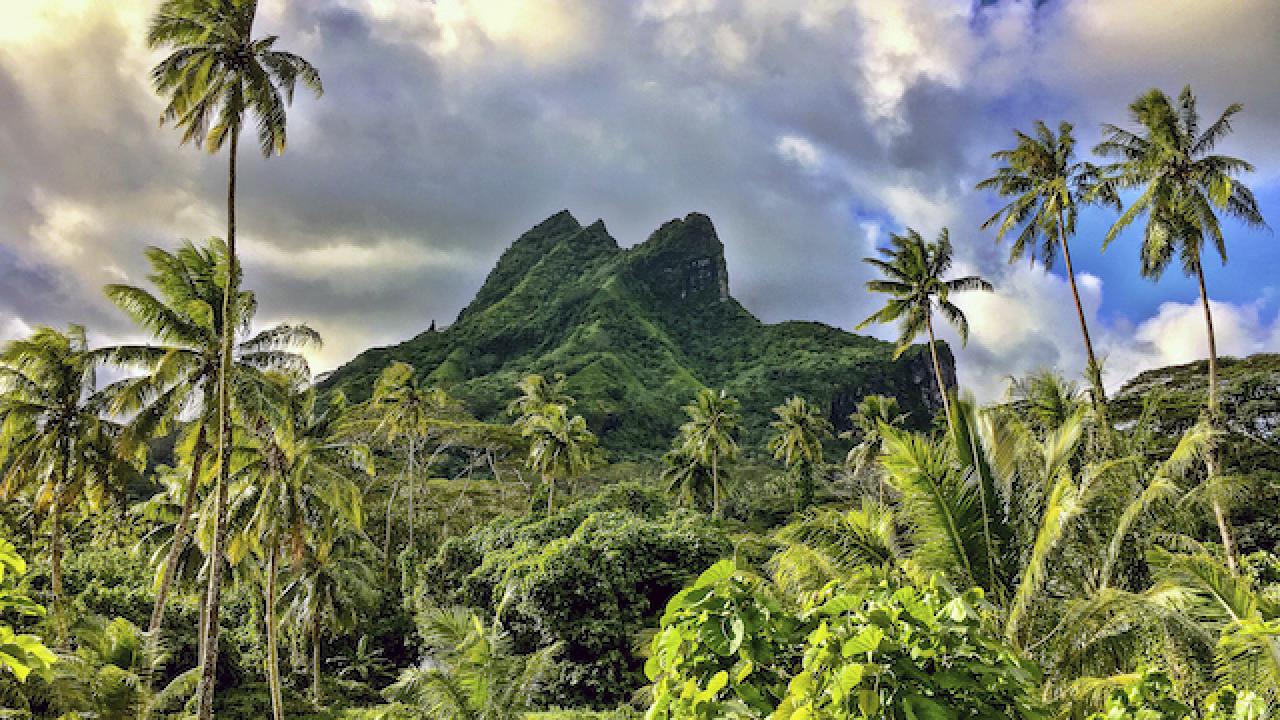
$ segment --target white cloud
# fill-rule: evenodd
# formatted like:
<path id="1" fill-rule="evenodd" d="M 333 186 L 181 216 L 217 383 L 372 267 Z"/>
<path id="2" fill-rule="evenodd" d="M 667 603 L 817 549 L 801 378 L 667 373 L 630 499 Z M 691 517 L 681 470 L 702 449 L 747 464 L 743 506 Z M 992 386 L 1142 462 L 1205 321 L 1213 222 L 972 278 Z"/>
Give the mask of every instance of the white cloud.
<path id="1" fill-rule="evenodd" d="M 995 293 L 966 293 L 954 299 L 970 321 L 969 345 L 959 353 L 958 368 L 961 385 L 985 401 L 1000 398 L 1009 377 L 1049 368 L 1082 382 L 1086 359 L 1077 316 L 1066 278 L 1020 264 L 1001 276 Z M 1109 391 L 1114 391 L 1138 373 L 1160 367 L 1207 358 L 1207 338 L 1202 307 L 1197 303 L 1165 302 L 1154 315 L 1134 324 L 1104 320 L 1098 312 L 1103 300 L 1102 282 L 1090 274 L 1080 274 L 1077 279 L 1085 314 Z M 1212 306 L 1218 355 L 1241 357 L 1260 352 L 1280 352 L 1280 314 L 1269 316 L 1262 301 L 1245 305 L 1213 301 Z M 959 348 L 954 331 L 940 326 L 940 335 Z M 962 266 L 957 273 L 970 271 Z"/>
<path id="2" fill-rule="evenodd" d="M 1140 372 L 1164 366 L 1185 363 L 1205 358 L 1208 354 L 1206 326 L 1202 306 L 1198 303 L 1168 302 L 1161 304 L 1156 314 L 1140 323 L 1129 332 L 1118 332 L 1115 328 L 1105 344 L 1109 385 L 1117 385 Z M 1260 303 L 1241 305 L 1214 301 L 1211 304 L 1218 355 L 1241 357 L 1260 352 L 1280 352 L 1280 314 L 1268 318 Z"/>
<path id="3" fill-rule="evenodd" d="M 811 172 L 816 171 L 821 165 L 822 160 L 819 150 L 807 139 L 798 135 L 786 134 L 779 137 L 774 147 L 779 155 L 788 161 L 794 163 L 804 170 Z"/>
<path id="4" fill-rule="evenodd" d="M 907 89 L 923 78 L 954 86 L 960 85 L 978 47 L 978 43 L 968 30 L 971 3 L 958 0 L 926 3 L 912 2 L 883 2 L 879 0 L 860 0 L 853 3 L 859 18 L 858 25 L 862 51 L 855 59 L 863 82 L 865 110 L 873 120 L 888 121 L 896 118 L 899 103 Z"/>
<path id="5" fill-rule="evenodd" d="M 31 334 L 33 328 L 20 317 L 0 314 L 0 342 L 5 342 L 16 339 L 25 337 Z"/>

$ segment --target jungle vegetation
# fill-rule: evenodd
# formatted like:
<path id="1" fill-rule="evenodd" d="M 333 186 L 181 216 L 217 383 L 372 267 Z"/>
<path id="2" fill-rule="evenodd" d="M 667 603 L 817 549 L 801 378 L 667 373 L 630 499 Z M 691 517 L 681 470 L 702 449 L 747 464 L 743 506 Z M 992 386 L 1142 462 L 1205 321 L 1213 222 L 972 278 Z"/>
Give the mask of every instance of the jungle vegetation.
<path id="1" fill-rule="evenodd" d="M 1154 89 L 1133 100 L 1127 123 L 1106 126 L 1094 160 L 1079 159 L 1071 124 L 1038 124 L 992 156 L 998 167 L 979 187 L 1005 204 L 983 225 L 1009 244 L 1009 259 L 1063 267 L 1074 293 L 1073 254 L 1104 248 L 1139 223 L 1142 273 L 1156 281 L 1174 262 L 1197 282 L 1205 318 L 1206 361 L 1144 373 L 1110 395 L 1076 294 L 1085 367 L 1012 379 L 1003 401 L 982 406 L 955 383 L 954 358 L 933 330 L 938 317 L 966 338 L 968 322 L 952 295 L 995 290 L 984 278 L 953 275 L 951 231 L 904 229 L 867 261 L 881 274 L 865 286 L 885 303 L 863 323 L 897 324 L 896 345 L 809 323 L 762 324 L 730 296 L 722 247 L 708 218 L 695 213 L 662 226 L 647 242 L 623 251 L 599 223 L 584 228 L 565 212 L 548 219 L 508 248 L 457 322 L 393 348 L 367 352 L 321 383 L 302 353 L 322 340 L 308 325 L 262 326 L 236 250 L 236 161 L 241 130 L 251 127 L 266 157 L 285 151 L 287 107 L 297 85 L 321 93 L 319 71 L 255 32 L 252 0 L 164 0 L 155 12 L 147 43 L 168 53 L 151 78 L 182 141 L 228 155 L 227 236 L 148 249 L 146 284 L 107 286 L 105 296 L 149 338 L 144 344 L 92 347 L 83 326 L 42 327 L 0 349 L 0 714 L 18 718 L 297 718 L 501 720 L 921 719 L 1263 720 L 1280 707 L 1280 357 L 1218 358 L 1204 262 L 1206 246 L 1226 261 L 1226 220 L 1265 223 L 1245 182 L 1248 161 L 1214 153 L 1240 105 L 1203 124 L 1190 87 L 1173 97 Z M 1076 215 L 1088 203 L 1116 209 L 1115 226 L 1101 238 L 1079 238 Z"/>

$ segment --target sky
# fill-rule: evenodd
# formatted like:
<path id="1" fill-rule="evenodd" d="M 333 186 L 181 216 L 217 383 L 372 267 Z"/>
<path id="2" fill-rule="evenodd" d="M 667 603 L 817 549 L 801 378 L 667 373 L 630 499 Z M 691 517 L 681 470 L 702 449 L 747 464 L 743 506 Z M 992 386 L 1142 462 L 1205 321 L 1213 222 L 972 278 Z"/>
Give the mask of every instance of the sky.
<path id="1" fill-rule="evenodd" d="M 764 321 L 817 320 L 852 330 L 880 301 L 862 288 L 871 270 L 859 261 L 892 233 L 911 226 L 929 238 L 948 226 L 957 254 L 957 272 L 983 274 L 997 292 L 960 298 L 973 332 L 958 356 L 959 382 L 983 399 L 998 398 L 1009 376 L 1047 367 L 1078 376 L 1085 360 L 1065 275 L 1015 264 L 980 225 L 998 201 L 972 188 L 995 167 L 989 156 L 1037 119 L 1075 124 L 1082 154 L 1097 142 L 1102 122 L 1126 124 L 1128 102 L 1151 86 L 1174 94 L 1189 82 L 1208 116 L 1237 101 L 1246 107 L 1220 151 L 1250 159 L 1264 217 L 1280 226 L 1280 4 L 1272 0 L 1094 0 L 978 3 L 941 0 L 630 0 L 261 0 L 257 28 L 317 65 L 327 90 L 320 100 L 300 94 L 290 111 L 288 152 L 267 161 L 247 148 L 240 162 L 239 234 L 248 285 L 259 294 L 261 322 L 303 321 L 320 330 L 327 342 L 311 356 L 316 370 L 329 370 L 371 345 L 394 343 L 457 316 L 505 247 L 523 231 L 564 207 L 585 223 L 601 217 L 622 246 L 637 244 L 664 221 L 696 210 L 711 215 L 725 246 L 732 293 Z M 145 48 L 144 31 L 152 1 L 0 0 L 0 340 L 42 325 L 86 324 L 98 344 L 144 339 L 101 295 L 106 282 L 145 283 L 144 249 L 224 233 L 226 158 L 179 145 L 179 132 L 157 124 L 163 103 L 150 88 L 147 71 L 162 55 Z M 1173 269 L 1158 283 L 1138 277 L 1137 232 L 1126 232 L 1103 253 L 1100 242 L 1115 213 L 1092 209 L 1083 215 L 1073 251 L 1086 310 L 1111 388 L 1141 370 L 1200 358 L 1207 352 L 1196 286 Z M 1280 351 L 1280 243 L 1274 232 L 1228 225 L 1230 264 L 1207 263 L 1207 277 L 1222 354 Z M 892 327 L 870 331 L 892 339 Z"/>

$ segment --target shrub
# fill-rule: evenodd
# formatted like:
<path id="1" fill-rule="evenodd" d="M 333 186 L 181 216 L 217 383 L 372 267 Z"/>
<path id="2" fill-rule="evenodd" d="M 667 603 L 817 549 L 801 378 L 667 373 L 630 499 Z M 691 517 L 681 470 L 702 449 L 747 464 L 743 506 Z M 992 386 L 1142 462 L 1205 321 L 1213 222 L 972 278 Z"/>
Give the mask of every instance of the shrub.
<path id="1" fill-rule="evenodd" d="M 714 566 L 670 601 L 645 670 L 654 681 L 654 702 L 646 717 L 650 720 L 709 720 L 721 718 L 772 718 L 776 720 L 882 718 L 894 720 L 997 717 L 1030 720 L 1046 717 L 1037 702 L 1039 672 L 1035 665 L 998 640 L 984 623 L 981 592 L 973 589 L 956 597 L 933 582 L 925 587 L 880 585 L 853 589 L 829 588 L 804 605 L 782 599 L 766 581 L 738 571 L 727 560 Z"/>

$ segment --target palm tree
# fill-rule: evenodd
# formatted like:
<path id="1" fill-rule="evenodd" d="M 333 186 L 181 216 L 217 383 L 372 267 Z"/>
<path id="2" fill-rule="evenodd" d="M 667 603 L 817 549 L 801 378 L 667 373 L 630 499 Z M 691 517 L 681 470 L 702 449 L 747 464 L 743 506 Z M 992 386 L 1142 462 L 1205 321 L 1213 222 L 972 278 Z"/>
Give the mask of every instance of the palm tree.
<path id="1" fill-rule="evenodd" d="M 793 595 L 819 591 L 833 581 L 849 584 L 862 575 L 877 579 L 894 575 L 903 576 L 909 554 L 900 539 L 898 528 L 904 524 L 892 507 L 864 496 L 860 508 L 846 511 L 825 508 L 803 516 L 774 532 L 774 538 L 782 544 L 769 562 L 770 573 L 775 583 Z"/>
<path id="2" fill-rule="evenodd" d="M 237 504 L 247 505 L 247 521 L 238 539 L 266 558 L 267 568 L 264 590 L 268 647 L 267 670 L 275 720 L 283 720 L 283 697 L 279 673 L 277 605 L 281 602 L 277 588 L 282 554 L 294 565 L 303 563 L 308 545 L 321 531 L 316 525 L 337 519 L 357 532 L 362 525 L 361 492 L 351 475 L 371 470 L 367 449 L 357 444 L 340 441 L 333 436 L 346 404 L 340 398 L 321 412 L 316 412 L 316 390 L 287 375 L 277 375 L 271 379 L 280 385 L 283 402 L 273 417 L 255 418 L 252 444 L 247 449 L 244 465 L 237 471 L 237 480 L 248 488 L 232 506 L 231 517 L 239 516 Z"/>
<path id="3" fill-rule="evenodd" d="M 547 507 L 548 516 L 554 511 L 555 483 L 557 476 L 567 479 L 575 478 L 590 469 L 595 456 L 596 438 L 580 415 L 569 416 L 565 405 L 553 404 L 526 418 L 521 433 L 530 443 L 526 464 L 532 470 L 540 474 L 548 492 Z"/>
<path id="4" fill-rule="evenodd" d="M 971 290 L 992 291 L 992 285 L 981 277 L 969 276 L 948 280 L 943 277 L 951 267 L 953 250 L 947 229 L 941 231 L 936 242 L 927 244 L 916 230 L 908 228 L 905 235 L 890 235 L 891 248 L 879 248 L 880 258 L 863 258 L 865 262 L 879 269 L 886 279 L 868 281 L 865 286 L 869 291 L 887 294 L 890 298 L 884 307 L 861 322 L 856 328 L 861 329 L 873 323 L 899 322 L 899 337 L 894 358 L 900 357 L 923 331 L 927 332 L 932 359 L 945 414 L 951 424 L 951 405 L 938 358 L 932 318 L 935 306 L 959 333 L 962 343 L 968 340 L 968 323 L 962 311 L 950 301 L 950 293 Z"/>
<path id="5" fill-rule="evenodd" d="M 178 444 L 189 470 L 180 512 L 161 569 L 147 637 L 158 638 L 171 585 L 190 532 L 192 513 L 211 447 L 210 436 L 219 430 L 218 405 L 215 396 L 221 363 L 222 339 L 226 333 L 235 339 L 231 389 L 233 405 L 246 406 L 264 391 L 265 371 L 272 370 L 308 374 L 307 362 L 292 350 L 320 344 L 318 333 L 303 325 L 279 325 L 246 338 L 257 308 L 253 292 L 239 291 L 227 315 L 223 299 L 229 252 L 225 242 L 214 237 L 201 247 L 185 241 L 175 253 L 153 247 L 146 251 L 154 291 L 127 285 L 109 285 L 104 289 L 109 298 L 160 343 L 156 345 L 122 345 L 98 351 L 105 361 L 127 368 L 146 371 L 144 376 L 123 380 L 106 389 L 111 411 L 132 416 L 126 436 L 136 444 L 178 430 Z"/>
<path id="6" fill-rule="evenodd" d="M 954 406 L 955 431 L 943 442 L 896 430 L 886 430 L 884 462 L 890 483 L 901 493 L 900 513 L 911 522 L 908 536 L 912 560 L 924 571 L 945 573 L 958 587 L 981 586 L 999 609 L 1007 639 L 1025 649 L 1047 652 L 1046 644 L 1057 635 L 1067 647 L 1083 640 L 1067 620 L 1065 606 L 1109 584 L 1114 560 L 1139 519 L 1159 500 L 1168 498 L 1172 486 L 1162 478 L 1170 469 L 1162 463 L 1151 478 L 1134 477 L 1133 470 L 1151 465 L 1140 454 L 1090 462 L 1084 438 L 1088 408 L 1084 403 L 1052 425 L 1042 425 L 1021 408 L 999 407 L 978 411 L 966 400 Z"/>
<path id="7" fill-rule="evenodd" d="M 671 489 L 679 488 L 681 498 L 687 498 L 702 494 L 705 488 L 709 488 L 712 499 L 712 516 L 721 518 L 722 475 L 723 467 L 735 459 L 738 451 L 736 436 L 740 429 L 741 419 L 737 411 L 739 403 L 723 390 L 718 392 L 705 388 L 700 390 L 694 401 L 683 408 L 690 419 L 681 426 L 673 448 L 666 456 L 669 467 L 663 474 L 671 481 Z"/>
<path id="8" fill-rule="evenodd" d="M 1075 234 L 1079 205 L 1097 201 L 1119 208 L 1119 200 L 1111 184 L 1103 181 L 1101 171 L 1091 163 L 1075 160 L 1075 140 L 1071 123 L 1061 122 L 1056 134 L 1042 121 L 1036 121 L 1034 136 L 1015 130 L 1017 141 L 1014 148 L 995 152 L 992 157 L 1002 163 L 993 176 L 977 184 L 977 189 L 990 189 L 1011 200 L 982 224 L 984 230 L 998 224 L 997 242 L 1012 231 L 1019 230 L 1010 250 L 1010 264 L 1026 256 L 1033 263 L 1040 262 L 1046 271 L 1051 270 L 1060 251 L 1073 297 L 1087 356 L 1086 374 L 1091 382 L 1095 407 L 1101 411 L 1105 403 L 1100 366 L 1096 357 L 1077 288 L 1068 239 Z"/>
<path id="9" fill-rule="evenodd" d="M 1121 231 L 1144 214 L 1147 218 L 1140 254 L 1142 275 L 1157 280 L 1177 255 L 1185 274 L 1197 278 L 1208 338 L 1208 414 L 1215 424 L 1218 420 L 1217 354 L 1212 315 L 1202 263 L 1205 240 L 1211 241 L 1222 262 L 1226 262 L 1226 242 L 1218 214 L 1228 215 L 1252 227 L 1266 226 L 1252 191 L 1236 178 L 1254 167 L 1243 159 L 1212 153 L 1215 147 L 1231 130 L 1231 119 L 1244 108 L 1239 103 L 1228 106 L 1215 121 L 1202 130 L 1195 97 L 1186 85 L 1175 103 L 1164 92 L 1152 88 L 1130 104 L 1130 115 L 1140 129 L 1136 133 L 1110 124 L 1104 126 L 1105 139 L 1095 151 L 1118 161 L 1109 169 L 1118 187 L 1143 189 L 1138 198 L 1122 213 L 1104 238 L 1104 249 Z M 1214 513 L 1230 568 L 1236 570 L 1235 545 L 1222 503 L 1214 503 Z M 1211 482 L 1217 476 L 1217 453 L 1211 450 L 1207 458 L 1207 474 Z"/>
<path id="10" fill-rule="evenodd" d="M 359 611 L 372 606 L 378 592 L 376 574 L 365 559 L 367 539 L 362 534 L 337 522 L 318 524 L 324 531 L 314 535 L 308 548 L 281 596 L 287 607 L 287 616 L 299 630 L 308 634 L 312 653 L 312 701 L 318 708 L 322 702 L 320 682 L 323 631 L 327 629 L 335 633 L 347 632 L 354 627 Z"/>
<path id="11" fill-rule="evenodd" d="M 286 104 L 291 102 L 299 80 L 318 96 L 324 91 L 317 70 L 299 55 L 274 49 L 277 36 L 253 37 L 252 31 L 258 0 L 163 0 L 151 19 L 146 40 L 150 48 L 171 51 L 150 73 L 156 91 L 169 99 L 160 120 L 183 129 L 182 142 L 202 145 L 213 154 L 229 142 L 229 165 L 227 199 L 227 241 L 229 266 L 239 269 L 236 248 L 236 167 L 239 138 L 246 119 L 257 120 L 259 145 L 264 156 L 283 153 L 286 145 Z M 225 510 L 231 451 L 229 381 L 233 351 L 231 335 L 223 337 L 221 372 L 219 386 L 219 514 Z M 212 718 L 213 685 L 218 647 L 216 610 L 207 610 L 209 641 L 205 645 L 198 715 L 201 720 Z M 209 580 L 213 586 L 220 584 L 225 526 L 218 522 L 214 551 L 215 564 Z M 224 290 L 223 315 L 230 317 L 235 289 L 229 283 Z M 219 606 L 220 587 L 213 587 L 210 608 Z"/>
<path id="12" fill-rule="evenodd" d="M 477 616 L 465 609 L 455 608 L 450 610 L 434 609 L 425 612 L 419 623 L 426 651 L 420 666 L 404 671 L 398 681 L 387 690 L 388 697 L 401 702 L 417 704 L 424 716 L 444 720 L 520 720 L 531 710 L 538 686 L 549 670 L 553 659 L 560 649 L 558 644 L 544 647 L 528 655 L 515 655 L 510 637 L 503 631 L 497 621 L 487 625 Z"/>
<path id="13" fill-rule="evenodd" d="M 776 459 L 782 461 L 797 488 L 795 510 L 803 510 L 812 503 L 814 476 L 822 461 L 822 438 L 831 435 L 831 425 L 814 406 L 809 405 L 802 397 L 794 396 L 772 410 L 778 418 L 769 424 L 775 431 L 767 446 Z"/>
<path id="14" fill-rule="evenodd" d="M 667 480 L 667 492 L 676 496 L 676 500 L 682 507 L 687 502 L 712 502 L 712 515 L 719 517 L 717 508 L 714 504 L 714 498 L 718 498 L 723 490 L 723 484 L 727 477 L 727 469 L 720 465 L 716 474 L 712 474 L 712 466 L 698 455 L 690 454 L 681 444 L 680 438 L 676 438 L 676 446 L 661 457 L 666 467 L 662 471 L 662 479 Z"/>
<path id="15" fill-rule="evenodd" d="M 391 514 L 401 481 L 407 482 L 409 498 L 409 528 L 408 547 L 415 548 L 417 451 L 424 445 L 439 421 L 448 418 L 456 418 L 461 412 L 460 406 L 441 389 L 422 385 L 417 378 L 413 366 L 402 362 L 394 362 L 381 373 L 373 389 L 373 405 L 381 415 L 374 432 L 392 443 L 404 442 L 406 446 L 406 462 L 392 487 L 387 503 L 385 552 L 387 560 L 391 561 Z M 429 471 L 435 456 L 444 449 L 443 443 L 428 460 L 425 467 Z"/>
<path id="16" fill-rule="evenodd" d="M 863 398 L 849 418 L 851 429 L 840 433 L 840 438 L 853 439 L 859 441 L 847 452 L 845 464 L 856 480 L 869 472 L 876 472 L 878 488 L 877 501 L 884 503 L 883 480 L 877 461 L 883 450 L 883 437 L 880 427 L 899 428 L 906 420 L 909 414 L 901 413 L 897 398 L 878 395 L 870 395 Z"/>
<path id="17" fill-rule="evenodd" d="M 88 348 L 84 327 L 73 325 L 64 333 L 47 327 L 38 328 L 30 337 L 9 342 L 0 352 L 0 466 L 5 468 L 0 485 L 0 496 L 10 501 L 23 487 L 34 490 L 34 509 L 46 515 L 50 525 L 50 556 L 52 601 L 59 638 L 65 634 L 63 607 L 63 514 L 86 496 L 100 497 L 118 476 L 119 464 L 110 445 L 119 429 L 100 416 L 104 403 L 97 389 L 97 358 Z"/>
<path id="18" fill-rule="evenodd" d="M 542 411 L 550 405 L 561 405 L 572 408 L 576 401 L 564 391 L 566 380 L 564 374 L 558 374 L 550 381 L 540 374 L 531 374 L 522 378 L 516 385 L 521 394 L 511 401 L 507 407 L 508 414 L 514 416 L 516 426 L 522 425 L 525 419 Z"/>

